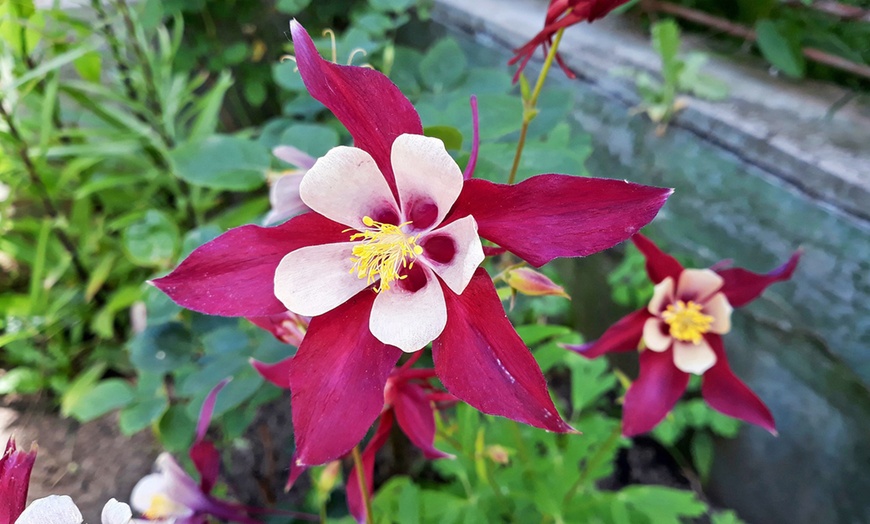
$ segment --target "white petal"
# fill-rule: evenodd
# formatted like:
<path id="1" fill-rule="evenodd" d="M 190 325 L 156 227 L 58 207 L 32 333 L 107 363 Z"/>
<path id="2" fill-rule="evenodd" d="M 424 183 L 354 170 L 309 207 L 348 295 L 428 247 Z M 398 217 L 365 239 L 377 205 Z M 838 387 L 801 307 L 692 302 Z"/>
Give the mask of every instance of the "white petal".
<path id="1" fill-rule="evenodd" d="M 674 365 L 683 372 L 701 375 L 715 364 L 717 359 L 715 353 L 703 337 L 698 344 L 678 340 L 674 340 Z"/>
<path id="2" fill-rule="evenodd" d="M 653 296 L 648 306 L 648 310 L 652 315 L 660 316 L 663 310 L 674 301 L 674 281 L 672 277 L 667 277 L 655 286 Z"/>
<path id="3" fill-rule="evenodd" d="M 82 514 L 69 496 L 64 496 L 52 495 L 47 497 L 35 500 L 22 512 L 15 522 L 15 524 L 81 524 L 83 520 Z"/>
<path id="4" fill-rule="evenodd" d="M 677 300 L 701 302 L 705 301 L 721 288 L 724 282 L 723 278 L 713 271 L 708 269 L 685 269 L 680 275 L 678 284 L 675 292 L 675 296 Z"/>
<path id="5" fill-rule="evenodd" d="M 298 214 L 305 212 L 309 209 L 300 198 L 300 186 L 304 173 L 301 172 L 286 174 L 277 179 L 271 187 L 269 194 L 269 198 L 272 209 L 264 220 L 265 225 L 275 224 L 286 220 Z"/>
<path id="6" fill-rule="evenodd" d="M 454 293 L 461 294 L 470 281 L 474 273 L 485 257 L 480 239 L 477 232 L 477 225 L 472 216 L 467 216 L 433 231 L 420 238 L 419 244 L 424 247 L 424 251 L 420 258 L 443 280 Z M 439 243 L 448 241 L 452 241 L 454 252 L 453 257 L 448 261 L 439 260 L 434 252 L 427 256 L 426 249 L 427 241 Z"/>
<path id="7" fill-rule="evenodd" d="M 370 216 L 377 221 L 386 212 L 398 218 L 397 207 L 393 195 L 384 177 L 378 168 L 374 159 L 366 152 L 358 148 L 339 146 L 330 150 L 313 165 L 303 178 L 300 187 L 300 195 L 303 202 L 314 211 L 332 220 L 360 230 L 365 228 L 361 219 L 365 216 Z"/>
<path id="8" fill-rule="evenodd" d="M 374 302 L 369 323 L 371 333 L 383 343 L 395 346 L 406 352 L 418 351 L 440 335 L 446 325 L 447 317 L 446 305 L 441 286 L 434 274 L 427 268 L 420 266 L 426 277 L 426 284 L 421 288 L 413 292 L 407 291 L 400 282 L 394 282 L 389 289 L 380 292 Z"/>
<path id="9" fill-rule="evenodd" d="M 132 520 L 132 511 L 129 505 L 120 502 L 113 498 L 112 498 L 103 507 L 101 515 L 101 520 L 102 524 L 129 524 Z"/>
<path id="10" fill-rule="evenodd" d="M 152 503 L 154 496 L 165 493 L 168 488 L 168 482 L 166 476 L 162 473 L 152 473 L 139 480 L 133 489 L 130 498 L 130 502 L 133 508 L 139 513 L 143 513 L 149 509 Z"/>
<path id="11" fill-rule="evenodd" d="M 403 221 L 417 221 L 410 226 L 416 230 L 428 230 L 440 224 L 458 197 L 463 185 L 462 171 L 446 150 L 443 143 L 440 139 L 420 135 L 404 134 L 396 138 L 392 145 L 391 154 L 391 163 L 395 177 L 403 215 Z M 429 206 L 429 212 L 425 212 L 425 206 Z M 435 210 L 430 209 L 432 205 L 436 206 Z"/>
<path id="12" fill-rule="evenodd" d="M 666 334 L 667 330 L 667 326 L 660 318 L 654 317 L 647 320 L 644 324 L 642 337 L 646 348 L 657 352 L 661 352 L 668 349 L 672 341 L 672 337 Z"/>
<path id="13" fill-rule="evenodd" d="M 345 302 L 369 285 L 365 279 L 358 278 L 356 273 L 351 273 L 352 265 L 352 248 L 356 243 L 346 242 L 303 247 L 284 256 L 276 270 L 274 280 L 274 294 L 291 312 L 306 316 L 316 316 L 331 310 Z"/>
<path id="14" fill-rule="evenodd" d="M 729 332 L 731 328 L 731 319 L 732 307 L 723 293 L 717 293 L 704 304 L 703 313 L 713 317 L 713 321 L 710 327 L 710 331 L 717 334 L 725 334 Z"/>

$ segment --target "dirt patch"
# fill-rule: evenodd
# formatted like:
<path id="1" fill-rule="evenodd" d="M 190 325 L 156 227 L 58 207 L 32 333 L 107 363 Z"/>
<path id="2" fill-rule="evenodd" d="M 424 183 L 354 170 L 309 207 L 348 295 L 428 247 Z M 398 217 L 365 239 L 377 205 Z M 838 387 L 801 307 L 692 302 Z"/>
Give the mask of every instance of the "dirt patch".
<path id="1" fill-rule="evenodd" d="M 28 449 L 31 442 L 36 442 L 39 447 L 36 463 L 32 473 L 28 501 L 54 494 L 71 496 L 81 510 L 86 523 L 99 524 L 102 506 L 111 498 L 127 501 L 134 484 L 150 471 L 159 448 L 148 430 L 131 437 L 120 434 L 116 413 L 84 424 L 58 417 L 53 404 L 36 398 L 0 398 L 0 440 L 4 445 L 9 436 L 14 436 L 20 448 Z"/>

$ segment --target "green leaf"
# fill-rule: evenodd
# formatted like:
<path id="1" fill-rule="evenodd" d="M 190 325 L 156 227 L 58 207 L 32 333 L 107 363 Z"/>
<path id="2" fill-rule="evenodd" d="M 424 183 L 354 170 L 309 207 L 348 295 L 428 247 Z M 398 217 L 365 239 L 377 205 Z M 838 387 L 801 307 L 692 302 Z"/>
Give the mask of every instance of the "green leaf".
<path id="1" fill-rule="evenodd" d="M 178 229 L 174 222 L 164 212 L 153 209 L 147 211 L 143 217 L 126 228 L 122 235 L 122 244 L 129 259 L 134 263 L 141 266 L 152 267 L 166 266 L 172 262 L 179 247 L 180 242 Z"/>
<path id="2" fill-rule="evenodd" d="M 143 400 L 128 407 L 121 411 L 120 416 L 119 424 L 121 431 L 124 435 L 132 435 L 146 428 L 159 419 L 167 409 L 168 403 L 167 399 L 163 396 Z"/>
<path id="3" fill-rule="evenodd" d="M 305 90 L 304 84 L 295 63 L 291 60 L 285 60 L 280 62 L 273 64 L 272 69 L 273 80 L 282 88 L 294 92 L 301 92 Z"/>
<path id="4" fill-rule="evenodd" d="M 660 55 L 662 62 L 662 75 L 667 85 L 676 87 L 682 63 L 678 58 L 680 43 L 680 39 L 679 28 L 675 21 L 670 19 L 654 24 L 652 28 L 652 37 L 653 45 L 656 51 Z"/>
<path id="5" fill-rule="evenodd" d="M 102 60 L 100 52 L 95 51 L 91 51 L 74 60 L 73 64 L 76 70 L 83 79 L 92 82 L 98 83 L 100 80 Z"/>
<path id="6" fill-rule="evenodd" d="M 802 78 L 805 73 L 806 63 L 800 49 L 800 43 L 794 34 L 786 30 L 784 25 L 776 23 L 770 20 L 760 20 L 756 25 L 757 42 L 762 55 L 775 67 L 787 75 L 796 78 Z"/>
<path id="7" fill-rule="evenodd" d="M 706 483 L 709 478 L 710 471 L 713 463 L 714 454 L 713 439 L 706 433 L 698 433 L 693 436 L 691 443 L 691 452 L 694 463 L 702 482 Z"/>
<path id="8" fill-rule="evenodd" d="M 275 9 L 282 13 L 293 15 L 301 13 L 311 2 L 311 0 L 278 0 L 275 5 Z"/>
<path id="9" fill-rule="evenodd" d="M 131 340 L 129 344 L 131 362 L 140 372 L 167 373 L 185 363 L 189 362 L 195 347 L 190 334 L 183 324 L 172 322 L 152 327 L 148 327 Z"/>
<path id="10" fill-rule="evenodd" d="M 461 132 L 454 127 L 440 125 L 442 126 L 429 126 L 424 128 L 424 135 L 430 137 L 438 138 L 443 142 L 446 149 L 453 150 L 460 150 L 462 147 L 463 138 Z"/>
<path id="11" fill-rule="evenodd" d="M 0 395 L 5 395 L 11 393 L 31 394 L 40 391 L 43 387 L 44 382 L 42 374 L 38 371 L 34 369 L 26 367 L 17 367 L 0 376 Z"/>
<path id="12" fill-rule="evenodd" d="M 440 40 L 428 50 L 419 65 L 419 71 L 424 84 L 432 90 L 438 92 L 455 85 L 463 76 L 467 65 L 467 60 L 457 41 L 449 37 Z"/>
<path id="13" fill-rule="evenodd" d="M 261 187 L 265 181 L 265 175 L 271 163 L 269 151 L 261 145 L 253 141 L 234 136 L 224 135 L 216 135 L 202 140 L 183 144 L 171 152 L 170 156 L 174 163 L 176 174 L 182 179 L 195 185 L 227 190 L 248 191 Z"/>
<path id="14" fill-rule="evenodd" d="M 69 414 L 81 422 L 86 422 L 97 418 L 119 408 L 124 407 L 134 400 L 133 388 L 127 382 L 121 379 L 114 378 L 101 381 L 79 398 L 77 402 L 69 403 Z"/>
<path id="15" fill-rule="evenodd" d="M 648 518 L 650 522 L 658 524 L 682 524 L 684 517 L 696 517 L 705 513 L 706 509 L 705 505 L 699 501 L 694 493 L 690 491 L 685 491 L 659 486 L 635 486 L 625 488 L 618 492 L 617 499 Z"/>
<path id="16" fill-rule="evenodd" d="M 339 144 L 339 136 L 337 131 L 333 128 L 325 125 L 317 124 L 296 124 L 285 130 L 281 135 L 278 145 L 287 145 L 292 146 L 306 153 L 315 158 L 321 157 L 328 151 Z"/>
<path id="17" fill-rule="evenodd" d="M 194 438 L 196 422 L 188 416 L 184 407 L 180 405 L 173 405 L 164 413 L 159 422 L 157 428 L 157 435 L 164 448 L 171 452 L 180 452 L 188 449 Z"/>
<path id="18" fill-rule="evenodd" d="M 80 374 L 75 379 L 68 387 L 61 397 L 61 414 L 66 417 L 70 416 L 72 406 L 81 402 L 81 398 L 92 389 L 105 372 L 106 364 L 99 362 Z"/>
<path id="19" fill-rule="evenodd" d="M 414 6 L 416 0 L 369 0 L 370 7 L 378 11 L 399 12 L 407 10 Z"/>

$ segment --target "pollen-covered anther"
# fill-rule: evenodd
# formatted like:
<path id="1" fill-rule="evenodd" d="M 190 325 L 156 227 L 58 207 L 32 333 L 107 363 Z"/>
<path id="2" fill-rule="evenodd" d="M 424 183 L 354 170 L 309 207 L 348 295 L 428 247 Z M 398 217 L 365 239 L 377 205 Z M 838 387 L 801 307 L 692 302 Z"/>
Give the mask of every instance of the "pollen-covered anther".
<path id="1" fill-rule="evenodd" d="M 702 313 L 703 306 L 692 301 L 685 302 L 681 300 L 674 304 L 668 305 L 666 310 L 662 314 L 662 318 L 670 327 L 670 335 L 677 340 L 689 342 L 690 341 L 694 344 L 698 344 L 705 333 L 709 332 L 714 319 L 714 317 Z"/>
<path id="2" fill-rule="evenodd" d="M 365 278 L 370 285 L 378 280 L 377 292 L 389 289 L 392 281 L 404 279 L 407 275 L 400 275 L 401 269 L 410 269 L 416 257 L 424 251 L 416 242 L 419 235 L 414 236 L 406 234 L 402 228 L 412 223 L 408 222 L 396 225 L 374 221 L 370 216 L 363 216 L 363 224 L 370 229 L 354 234 L 350 237 L 350 241 L 361 240 L 352 250 L 353 258 L 353 265 L 350 272 L 355 273 L 361 279 Z"/>

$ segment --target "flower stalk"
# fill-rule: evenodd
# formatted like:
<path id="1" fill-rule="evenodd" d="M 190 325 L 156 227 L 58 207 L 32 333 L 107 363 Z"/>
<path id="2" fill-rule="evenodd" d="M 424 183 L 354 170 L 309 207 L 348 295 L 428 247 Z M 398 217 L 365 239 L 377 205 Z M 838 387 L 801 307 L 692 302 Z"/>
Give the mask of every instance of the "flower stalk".
<path id="1" fill-rule="evenodd" d="M 564 28 L 557 31 L 553 43 L 550 47 L 543 66 L 538 76 L 534 89 L 528 97 L 523 96 L 523 120 L 517 148 L 507 183 L 512 185 L 515 181 L 526 140 L 529 125 L 538 113 L 536 106 L 537 101 L 551 67 L 556 57 L 558 48 L 564 32 Z"/>

